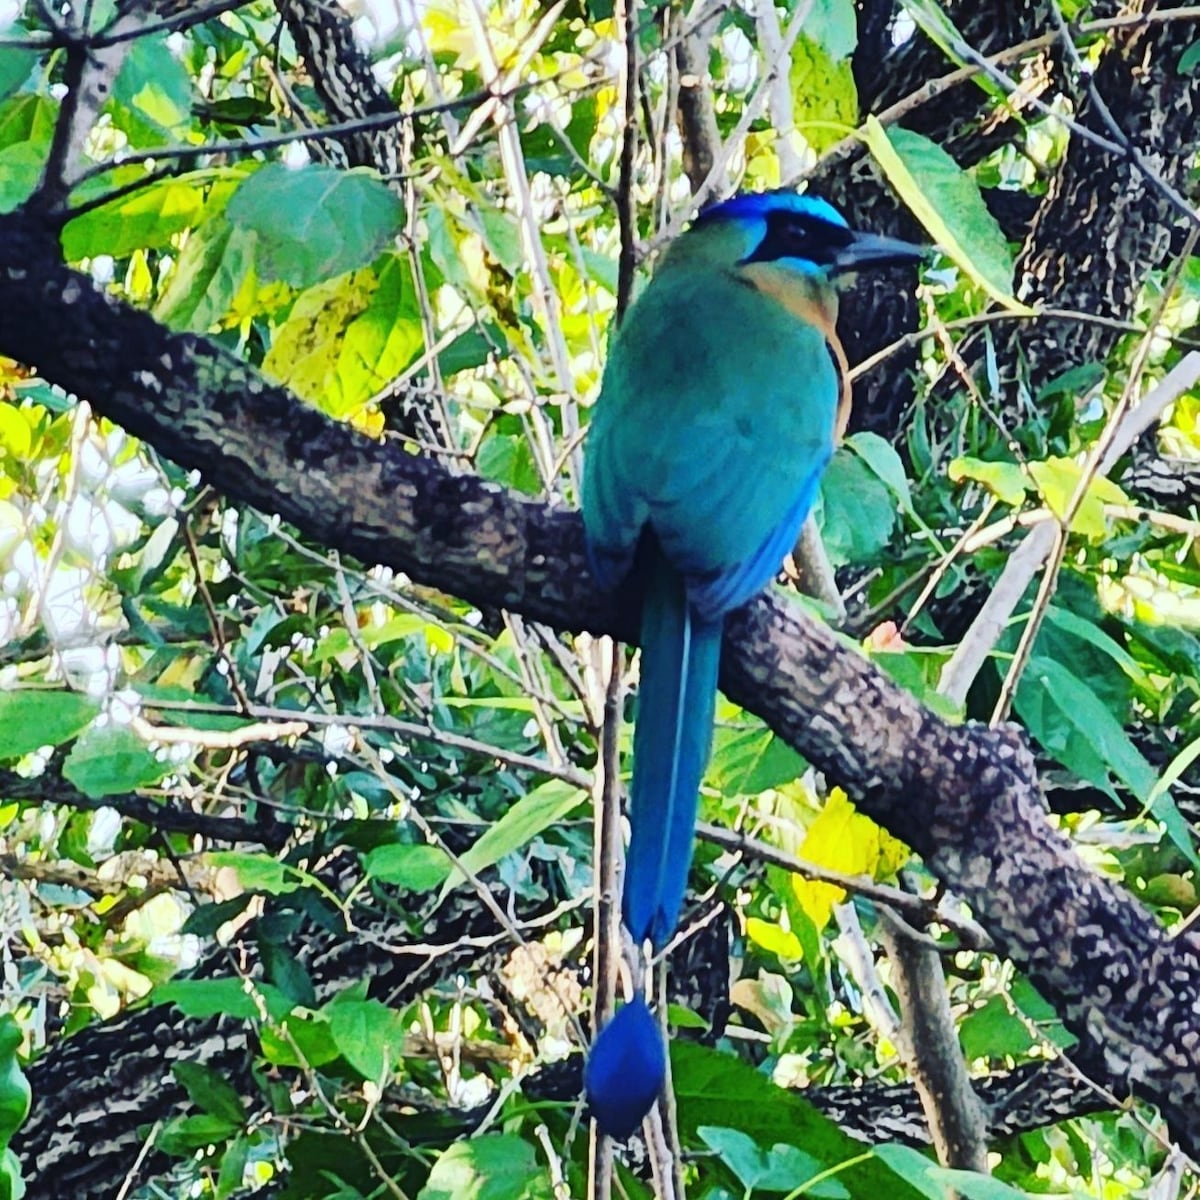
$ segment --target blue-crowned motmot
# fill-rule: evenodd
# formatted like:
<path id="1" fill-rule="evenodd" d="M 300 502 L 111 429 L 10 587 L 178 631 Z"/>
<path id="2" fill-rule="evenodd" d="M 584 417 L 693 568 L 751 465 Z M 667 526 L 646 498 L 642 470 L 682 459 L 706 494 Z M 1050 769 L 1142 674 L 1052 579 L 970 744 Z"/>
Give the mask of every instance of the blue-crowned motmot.
<path id="1" fill-rule="evenodd" d="M 633 571 L 643 594 L 640 670 L 629 811 L 631 830 L 624 880 L 623 920 L 635 942 L 662 949 L 678 923 L 692 852 L 698 790 L 710 750 L 724 614 L 750 600 L 768 583 L 797 539 L 844 421 L 844 357 L 835 334 L 838 277 L 856 270 L 916 261 L 925 251 L 906 242 L 851 230 L 833 206 L 815 198 L 782 191 L 742 195 L 706 209 L 672 245 L 613 338 L 588 436 L 582 501 L 589 555 L 598 584 L 612 590 Z M 639 993 L 600 1032 L 591 1050 L 585 1081 L 591 1111 L 604 1132 L 623 1139 L 639 1126 L 662 1087 L 666 1056 L 656 1024 Z"/>

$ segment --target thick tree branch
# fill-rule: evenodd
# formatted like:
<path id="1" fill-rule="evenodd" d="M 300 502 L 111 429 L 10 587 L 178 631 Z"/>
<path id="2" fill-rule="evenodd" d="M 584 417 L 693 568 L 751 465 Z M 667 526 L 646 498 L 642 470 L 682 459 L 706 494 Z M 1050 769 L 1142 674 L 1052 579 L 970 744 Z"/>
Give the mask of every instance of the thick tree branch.
<path id="1" fill-rule="evenodd" d="M 1133 898 L 1089 870 L 1045 818 L 1032 756 L 1015 731 L 951 725 L 926 710 L 826 629 L 813 625 L 779 596 L 768 596 L 732 616 L 728 624 L 721 683 L 731 698 L 766 718 L 776 731 L 852 794 L 862 808 L 922 854 L 932 870 L 971 905 L 1000 948 L 1032 977 L 1080 1040 L 1084 1062 L 1118 1094 L 1130 1088 L 1159 1105 L 1188 1152 L 1200 1152 L 1200 939 L 1194 932 L 1172 939 Z M 386 563 L 474 603 L 508 607 L 562 629 L 585 629 L 631 638 L 630 608 L 595 592 L 586 570 L 581 523 L 575 513 L 548 507 L 389 444 L 375 443 L 308 408 L 221 348 L 196 336 L 171 334 L 149 317 L 104 294 L 86 276 L 62 266 L 54 241 L 20 215 L 0 218 L 0 352 L 26 362 L 177 462 L 197 469 L 230 497 L 281 515 L 310 537 L 370 562 Z"/>

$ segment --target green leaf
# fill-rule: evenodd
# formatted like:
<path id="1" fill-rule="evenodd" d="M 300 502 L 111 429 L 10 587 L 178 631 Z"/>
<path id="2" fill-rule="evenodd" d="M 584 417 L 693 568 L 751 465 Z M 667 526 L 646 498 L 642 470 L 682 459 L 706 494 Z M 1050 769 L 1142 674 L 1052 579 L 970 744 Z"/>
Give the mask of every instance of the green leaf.
<path id="1" fill-rule="evenodd" d="M 1054 1045 L 1064 1049 L 1069 1048 L 1077 1043 L 1078 1039 L 1066 1029 L 1052 1005 L 1042 996 L 1026 976 L 1018 975 L 1014 980 L 1009 990 L 1010 998 L 1020 1012 L 1036 1026 L 1040 1035 Z"/>
<path id="2" fill-rule="evenodd" d="M 78 693 L 62 691 L 19 690 L 11 692 L 0 692 L 0 760 L 16 758 L 46 745 L 57 746 L 75 737 L 89 726 L 100 710 L 98 702 Z"/>
<path id="3" fill-rule="evenodd" d="M 327 412 L 352 414 L 408 367 L 424 348 L 424 333 L 417 294 L 408 261 L 398 253 L 387 256 L 378 274 L 378 282 L 367 306 L 346 328 L 327 399 Z"/>
<path id="4" fill-rule="evenodd" d="M 1141 799 L 1147 797 L 1154 781 L 1153 770 L 1128 739 L 1120 722 L 1105 705 L 1096 698 L 1092 689 L 1079 680 L 1066 666 L 1047 657 L 1035 655 L 1030 661 L 1018 687 L 1015 707 L 1032 735 L 1047 751 L 1079 776 L 1112 794 L 1109 771 L 1123 779 Z"/>
<path id="5" fill-rule="evenodd" d="M 242 1190 L 245 1182 L 245 1173 L 250 1154 L 250 1141 L 246 1136 L 235 1138 L 222 1157 L 216 1192 L 217 1200 L 227 1200 Z"/>
<path id="6" fill-rule="evenodd" d="M 246 909 L 252 898 L 249 894 L 244 894 L 228 900 L 214 903 L 202 904 L 193 910 L 184 922 L 181 932 L 206 938 L 215 936 L 221 925 L 237 917 Z"/>
<path id="7" fill-rule="evenodd" d="M 1177 70 L 1180 75 L 1187 75 L 1195 73 L 1200 66 L 1200 41 L 1195 41 L 1182 54 L 1177 65 Z"/>
<path id="8" fill-rule="evenodd" d="M 1046 611 L 1047 622 L 1068 634 L 1085 642 L 1113 660 L 1129 678 L 1143 686 L 1152 687 L 1152 682 L 1146 672 L 1127 650 L 1096 624 L 1058 605 L 1049 605 Z"/>
<path id="9" fill-rule="evenodd" d="M 343 171 L 316 165 L 296 170 L 271 162 L 255 172 L 239 188 L 227 206 L 226 215 L 235 226 L 258 235 L 256 263 L 263 278 L 282 280 L 301 290 L 371 262 L 400 227 L 404 210 L 398 198 L 376 177 L 364 171 Z"/>
<path id="10" fill-rule="evenodd" d="M 746 917 L 745 932 L 748 939 L 784 961 L 799 961 L 805 958 L 804 946 L 796 934 L 780 925 L 754 916 Z"/>
<path id="11" fill-rule="evenodd" d="M 517 802 L 459 858 L 463 868 L 475 876 L 528 842 L 561 819 L 589 798 L 586 790 L 562 780 L 553 779 L 544 783 Z M 443 887 L 442 898 L 452 889 L 465 881 L 456 868 Z"/>
<path id="12" fill-rule="evenodd" d="M 394 1071 L 400 1059 L 407 1026 L 401 1014 L 378 1001 L 336 998 L 325 1009 L 333 1039 L 338 1049 L 348 1062 L 368 1080 L 381 1083 L 389 1071 Z"/>
<path id="13" fill-rule="evenodd" d="M 40 57 L 37 51 L 17 46 L 0 46 L 0 100 L 5 99 L 22 87 L 29 79 Z M 11 24 L 2 27 L 3 37 L 18 40 L 29 36 L 25 27 L 19 24 Z"/>
<path id="14" fill-rule="evenodd" d="M 1148 800 L 1152 804 L 1165 794 L 1182 776 L 1200 756 L 1200 737 L 1197 737 L 1176 754 L 1151 789 Z"/>
<path id="15" fill-rule="evenodd" d="M 0 1200 L 22 1200 L 26 1193 L 20 1162 L 12 1150 L 6 1148 L 0 1156 Z"/>
<path id="16" fill-rule="evenodd" d="M 303 292 L 283 325 L 278 330 L 264 362 L 264 371 L 338 419 L 353 417 L 383 388 L 405 369 L 423 349 L 424 334 L 409 265 L 397 255 L 388 255 L 378 273 L 366 268 L 336 277 Z"/>
<path id="17" fill-rule="evenodd" d="M 275 1066 L 297 1067 L 318 1067 L 335 1061 L 342 1056 L 332 1036 L 329 1020 L 323 1015 L 292 1011 L 275 1027 L 265 1024 L 260 1031 L 263 1056 Z"/>
<path id="18" fill-rule="evenodd" d="M 853 0 L 815 0 L 803 25 L 804 34 L 819 43 L 833 60 L 847 58 L 853 53 L 858 41 L 857 16 Z"/>
<path id="19" fill-rule="evenodd" d="M 701 1126 L 696 1130 L 699 1136 L 733 1172 L 748 1194 L 752 1191 L 771 1192 L 793 1192 L 803 1187 L 803 1195 L 824 1197 L 828 1200 L 849 1200 L 850 1194 L 842 1184 L 833 1179 L 824 1180 L 810 1189 L 802 1186 L 823 1170 L 824 1166 L 810 1155 L 789 1144 L 777 1143 L 769 1150 L 762 1149 L 752 1138 L 733 1128 L 714 1126 Z"/>
<path id="20" fill-rule="evenodd" d="M 835 454 L 821 482 L 821 529 L 826 549 L 834 566 L 869 562 L 888 544 L 896 519 L 896 501 L 890 488 L 856 455 L 844 449 Z"/>
<path id="21" fill-rule="evenodd" d="M 452 869 L 452 863 L 445 851 L 435 845 L 395 843 L 378 847 L 365 856 L 363 866 L 367 877 L 383 883 L 394 885 L 418 893 L 430 891 L 445 882 Z"/>
<path id="22" fill-rule="evenodd" d="M 250 723 L 246 717 L 234 712 L 213 712 L 185 707 L 176 707 L 200 699 L 193 689 L 177 686 L 142 682 L 138 681 L 134 685 L 146 708 L 155 711 L 156 719 L 166 724 L 174 724 L 202 730 L 221 731 L 231 731 L 243 728 Z"/>
<path id="23" fill-rule="evenodd" d="M 187 1092 L 192 1103 L 201 1110 L 236 1125 L 244 1124 L 246 1117 L 243 1101 L 236 1089 L 217 1071 L 198 1063 L 179 1061 L 172 1066 L 172 1072 Z"/>
<path id="24" fill-rule="evenodd" d="M 377 285 L 373 271 L 363 268 L 322 281 L 307 289 L 297 298 L 287 318 L 276 330 L 271 347 L 263 362 L 264 373 L 332 415 L 341 418 L 350 414 L 332 401 L 331 384 L 341 351 L 343 337 L 349 324 L 364 312 Z"/>
<path id="25" fill-rule="evenodd" d="M 19 1051 L 24 1039 L 20 1025 L 12 1014 L 5 1014 L 0 1019 L 0 1149 L 6 1149 L 13 1136 L 27 1118 L 31 1102 L 31 1091 L 29 1083 L 21 1069 Z"/>
<path id="26" fill-rule="evenodd" d="M 253 265 L 255 248 L 255 234 L 230 224 L 221 212 L 210 217 L 190 234 L 164 292 L 154 308 L 154 316 L 175 330 L 205 333 L 227 314 Z"/>
<path id="27" fill-rule="evenodd" d="M 254 996 L 248 993 L 242 980 L 237 978 L 225 978 L 213 980 L 187 979 L 174 980 L 155 989 L 151 994 L 151 1001 L 156 1004 L 174 1004 L 184 1016 L 196 1018 L 224 1015 L 251 1021 L 260 1017 L 259 999 L 264 1004 L 270 1016 L 277 1020 L 287 1015 L 293 1007 L 292 1002 L 272 985 L 261 983 L 254 984 Z"/>
<path id="28" fill-rule="evenodd" d="M 19 94 L 0 105 L 0 214 L 13 211 L 30 196 L 40 181 L 51 142 L 59 106 L 39 95 Z"/>
<path id="29" fill-rule="evenodd" d="M 143 740 L 127 727 L 108 725 L 101 727 L 91 727 L 78 738 L 63 766 L 63 775 L 83 793 L 93 798 L 130 791 L 157 783 L 172 770 L 171 764 L 158 759 Z"/>
<path id="30" fill-rule="evenodd" d="M 177 1157 L 188 1157 L 198 1150 L 227 1141 L 238 1133 L 241 1123 L 232 1123 L 220 1117 L 209 1114 L 199 1114 L 171 1119 L 166 1123 L 155 1139 L 155 1148 L 162 1153 Z"/>
<path id="31" fill-rule="evenodd" d="M 240 884 L 248 890 L 262 892 L 273 895 L 287 894 L 304 886 L 309 877 L 305 873 L 268 855 L 234 851 L 219 851 L 208 854 L 208 860 L 213 866 L 232 868 L 236 873 Z"/>
<path id="32" fill-rule="evenodd" d="M 440 1156 L 416 1200 L 548 1200 L 553 1194 L 548 1177 L 539 1164 L 532 1145 L 524 1139 L 511 1135 L 489 1134 L 455 1142 Z"/>
<path id="33" fill-rule="evenodd" d="M 670 1046 L 672 1075 L 675 1086 L 681 1133 L 688 1137 L 718 1113 L 727 1128 L 739 1130 L 761 1145 L 803 1145 L 804 1152 L 823 1164 L 843 1164 L 862 1155 L 864 1145 L 848 1136 L 798 1094 L 776 1086 L 764 1075 L 736 1057 L 701 1045 L 676 1041 Z M 890 1171 L 871 1159 L 847 1167 L 837 1176 L 852 1196 L 886 1196 L 891 1200 L 913 1200 L 914 1190 L 898 1184 Z"/>
<path id="34" fill-rule="evenodd" d="M 67 260 L 74 262 L 100 254 L 123 258 L 140 248 L 165 248 L 175 234 L 198 223 L 205 209 L 205 196 L 199 180 L 191 181 L 186 178 L 154 182 L 142 189 L 91 210 L 67 223 L 62 234 L 63 253 Z"/>
<path id="35" fill-rule="evenodd" d="M 701 1125 L 697 1129 L 698 1136 L 729 1168 L 747 1191 L 753 1190 L 768 1170 L 766 1155 L 751 1137 L 735 1129 L 725 1127 Z"/>
<path id="36" fill-rule="evenodd" d="M 1019 715 L 1042 746 L 1076 774 L 1112 794 L 1109 771 L 1118 777 L 1164 826 L 1169 838 L 1198 870 L 1200 859 L 1190 826 L 1169 794 L 1154 791 L 1155 772 L 1106 705 L 1062 663 L 1036 655 L 1030 662 L 1017 692 L 1016 705 Z"/>
<path id="37" fill-rule="evenodd" d="M 1028 1200 L 1028 1195 L 995 1178 L 968 1171 L 942 1168 L 914 1148 L 893 1144 L 886 1144 L 874 1147 L 874 1155 L 899 1177 L 929 1200 L 944 1200 L 948 1196 L 956 1193 L 967 1200 Z"/>
<path id="38" fill-rule="evenodd" d="M 968 456 L 953 459 L 948 468 L 949 479 L 956 483 L 968 478 L 980 483 L 1005 504 L 1015 507 L 1022 503 L 1026 494 L 1027 480 L 1024 472 L 1018 464 L 1005 461 L 987 461 Z"/>
<path id="39" fill-rule="evenodd" d="M 852 435 L 845 439 L 845 444 L 857 454 L 894 495 L 905 513 L 912 513 L 912 501 L 910 488 L 902 460 L 894 448 L 884 439 L 874 432 L 864 431 Z"/>
<path id="40" fill-rule="evenodd" d="M 764 725 L 736 726 L 721 724 L 715 730 L 713 751 L 707 775 L 726 797 L 757 795 L 768 789 L 796 779 L 805 770 L 805 762 L 797 753 Z"/>
<path id="41" fill-rule="evenodd" d="M 1023 1022 L 1011 1012 L 1002 996 L 992 996 L 982 1007 L 974 1009 L 964 1018 L 959 1028 L 959 1034 L 964 1056 L 970 1060 L 981 1058 L 1022 1057 L 1037 1043 Z"/>
<path id="42" fill-rule="evenodd" d="M 1080 404 L 1086 395 L 1104 381 L 1106 374 L 1104 365 L 1096 362 L 1086 362 L 1067 369 L 1054 376 L 1038 389 L 1036 400 L 1039 405 L 1044 401 L 1063 395 L 1071 396 Z"/>
<path id="43" fill-rule="evenodd" d="M 873 114 L 865 121 L 865 137 L 870 151 L 901 198 L 942 249 L 994 299 L 1012 312 L 1031 316 L 1033 311 L 1012 296 L 1013 259 L 1002 230 L 985 205 L 977 184 L 944 150 L 923 136 L 901 128 L 885 129 Z"/>
<path id="44" fill-rule="evenodd" d="M 527 438 L 494 433 L 484 439 L 475 460 L 476 469 L 483 478 L 498 481 L 530 495 L 540 495 L 543 487 Z"/>
<path id="45" fill-rule="evenodd" d="M 476 209 L 486 245 L 501 266 L 511 274 L 516 274 L 523 266 L 525 258 L 519 227 L 516 220 L 508 213 L 482 202 Z"/>

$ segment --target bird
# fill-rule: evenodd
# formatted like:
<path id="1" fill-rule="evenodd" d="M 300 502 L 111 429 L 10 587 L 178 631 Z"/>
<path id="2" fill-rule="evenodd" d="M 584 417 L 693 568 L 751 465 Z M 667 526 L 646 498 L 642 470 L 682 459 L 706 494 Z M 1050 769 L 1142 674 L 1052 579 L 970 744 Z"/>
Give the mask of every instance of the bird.
<path id="1" fill-rule="evenodd" d="M 708 207 L 667 247 L 651 279 L 613 334 L 586 440 L 581 502 L 589 564 L 597 585 L 610 592 L 631 582 L 641 598 L 640 675 L 636 706 L 622 918 L 635 944 L 662 950 L 678 924 L 691 860 L 699 787 L 710 754 L 724 616 L 750 600 L 771 581 L 799 535 L 848 414 L 847 363 L 835 331 L 838 283 L 855 271 L 920 261 L 926 249 L 894 238 L 853 230 L 834 206 L 813 195 L 781 190 L 740 194 Z M 638 1128 L 664 1086 L 666 1055 L 656 1020 L 639 992 L 598 1032 L 584 1072 L 589 1110 L 603 1133 L 623 1140 Z"/>

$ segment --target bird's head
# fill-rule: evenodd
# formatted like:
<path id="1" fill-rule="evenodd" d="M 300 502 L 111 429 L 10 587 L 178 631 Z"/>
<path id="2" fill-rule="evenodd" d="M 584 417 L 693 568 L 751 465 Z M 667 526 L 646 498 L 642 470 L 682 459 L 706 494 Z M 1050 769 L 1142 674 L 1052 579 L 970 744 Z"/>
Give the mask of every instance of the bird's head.
<path id="1" fill-rule="evenodd" d="M 785 190 L 742 194 L 704 209 L 680 242 L 688 256 L 695 254 L 776 299 L 805 319 L 832 333 L 837 311 L 837 283 L 857 271 L 920 261 L 928 255 L 927 249 L 897 239 L 851 229 L 838 211 L 824 200 Z"/>

